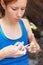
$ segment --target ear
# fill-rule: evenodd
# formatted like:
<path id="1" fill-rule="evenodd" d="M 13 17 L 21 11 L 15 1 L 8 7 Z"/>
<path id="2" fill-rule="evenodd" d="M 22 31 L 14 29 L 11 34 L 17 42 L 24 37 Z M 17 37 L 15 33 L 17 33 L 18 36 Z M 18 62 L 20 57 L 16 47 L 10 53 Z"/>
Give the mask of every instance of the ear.
<path id="1" fill-rule="evenodd" d="M 6 9 L 6 6 L 3 0 L 1 0 L 1 4 L 4 10 Z"/>

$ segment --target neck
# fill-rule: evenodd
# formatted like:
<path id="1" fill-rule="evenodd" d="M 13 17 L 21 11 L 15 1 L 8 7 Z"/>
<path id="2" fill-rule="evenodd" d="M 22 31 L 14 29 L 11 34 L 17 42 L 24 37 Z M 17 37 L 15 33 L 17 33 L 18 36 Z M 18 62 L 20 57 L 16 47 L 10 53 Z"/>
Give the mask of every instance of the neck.
<path id="1" fill-rule="evenodd" d="M 4 16 L 3 20 L 4 22 L 3 23 L 10 25 L 16 25 L 18 22 L 18 20 L 13 20 L 15 21 L 8 20 L 10 19 L 6 16 Z"/>

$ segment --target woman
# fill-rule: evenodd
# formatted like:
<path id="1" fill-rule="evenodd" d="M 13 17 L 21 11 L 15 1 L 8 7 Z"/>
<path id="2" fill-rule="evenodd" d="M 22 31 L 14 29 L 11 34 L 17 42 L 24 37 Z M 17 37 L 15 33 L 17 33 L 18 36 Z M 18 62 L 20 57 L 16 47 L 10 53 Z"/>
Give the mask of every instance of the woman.
<path id="1" fill-rule="evenodd" d="M 26 19 L 22 19 L 22 17 L 25 11 L 27 0 L 1 0 L 1 8 L 0 9 L 3 15 L 3 16 L 0 20 L 0 64 L 3 65 L 3 64 L 6 65 L 21 65 L 19 64 L 24 65 L 28 65 L 28 51 L 32 53 L 36 53 L 40 48 L 35 39 L 30 27 L 29 23 Z M 30 42 L 30 46 L 24 46 L 28 44 L 28 42 Z"/>

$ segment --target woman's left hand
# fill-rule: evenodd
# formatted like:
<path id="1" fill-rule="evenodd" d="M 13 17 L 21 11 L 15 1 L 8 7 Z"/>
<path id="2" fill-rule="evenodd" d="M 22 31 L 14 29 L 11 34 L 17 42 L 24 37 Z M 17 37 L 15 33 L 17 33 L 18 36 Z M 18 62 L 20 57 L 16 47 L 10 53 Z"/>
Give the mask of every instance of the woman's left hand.
<path id="1" fill-rule="evenodd" d="M 29 44 L 31 45 L 25 48 L 31 53 L 38 53 L 40 51 L 40 47 L 33 42 L 32 42 Z"/>

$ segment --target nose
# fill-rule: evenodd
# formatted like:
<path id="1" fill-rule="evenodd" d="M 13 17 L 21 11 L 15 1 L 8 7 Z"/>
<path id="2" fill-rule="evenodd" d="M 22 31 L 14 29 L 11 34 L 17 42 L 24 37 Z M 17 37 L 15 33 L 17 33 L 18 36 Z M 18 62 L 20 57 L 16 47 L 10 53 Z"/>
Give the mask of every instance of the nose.
<path id="1" fill-rule="evenodd" d="M 22 13 L 21 10 L 18 10 L 17 15 L 18 18 L 21 18 Z"/>

